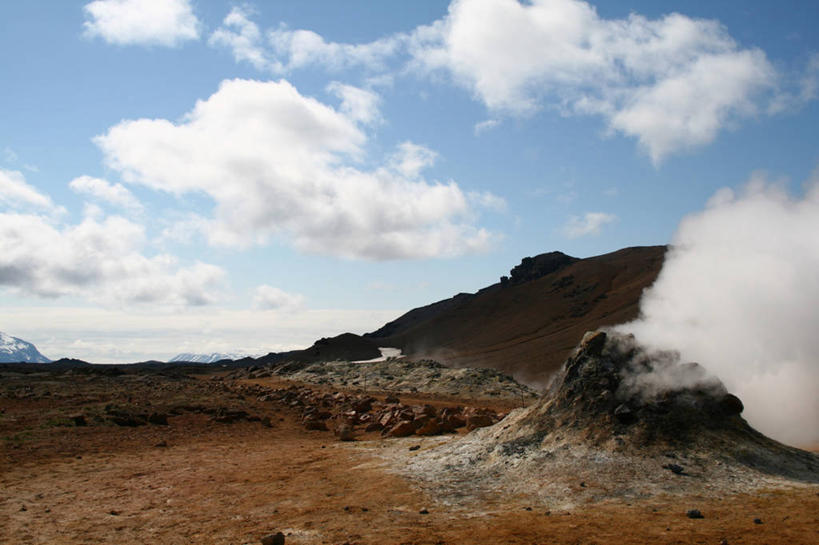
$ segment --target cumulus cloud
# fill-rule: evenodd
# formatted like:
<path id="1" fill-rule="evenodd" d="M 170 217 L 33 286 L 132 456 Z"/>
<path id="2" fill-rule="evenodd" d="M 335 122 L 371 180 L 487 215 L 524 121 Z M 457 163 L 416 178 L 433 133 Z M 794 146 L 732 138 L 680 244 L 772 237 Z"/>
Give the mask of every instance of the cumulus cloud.
<path id="1" fill-rule="evenodd" d="M 612 223 L 618 219 L 616 215 L 600 212 L 588 212 L 581 216 L 572 216 L 564 227 L 563 231 L 567 237 L 572 239 L 590 235 L 598 235 L 604 225 Z"/>
<path id="2" fill-rule="evenodd" d="M 180 122 L 158 119 L 126 120 L 95 140 L 104 153 L 108 166 L 122 173 L 122 180 L 177 194 L 204 193 L 215 202 L 214 216 L 208 221 L 207 236 L 212 244 L 242 246 L 265 243 L 271 236 L 280 236 L 306 252 L 375 260 L 448 256 L 481 251 L 489 247 L 494 235 L 473 225 L 477 212 L 455 181 L 443 183 L 411 178 L 386 166 L 367 171 L 356 166 L 365 153 L 366 135 L 359 126 L 360 116 L 350 111 L 339 111 L 313 98 L 303 96 L 288 81 L 227 80 L 208 99 L 200 101 Z"/>
<path id="3" fill-rule="evenodd" d="M 246 7 L 234 7 L 225 18 L 221 26 L 213 32 L 209 40 L 210 45 L 229 49 L 237 62 L 249 62 L 257 69 L 279 74 L 304 67 L 317 65 L 333 71 L 356 67 L 362 67 L 371 71 L 384 70 L 386 60 L 400 51 L 409 36 L 398 34 L 364 44 L 349 44 L 327 41 L 314 31 L 299 29 L 293 30 L 284 25 L 263 33 L 251 19 L 253 12 Z"/>
<path id="4" fill-rule="evenodd" d="M 441 23 L 425 29 L 426 41 L 413 52 L 419 65 L 429 70 L 442 69 L 452 74 L 455 80 L 472 91 L 491 111 L 525 115 L 547 104 L 558 108 L 565 114 L 592 114 L 604 116 L 610 129 L 635 137 L 656 162 L 677 151 L 708 143 L 732 120 L 754 114 L 759 94 L 775 84 L 775 72 L 762 50 L 741 48 L 718 22 L 691 18 L 675 13 L 653 20 L 634 13 L 624 19 L 603 19 L 590 4 L 579 0 L 535 0 L 525 3 L 514 0 L 455 0 Z"/>
<path id="5" fill-rule="evenodd" d="M 24 175 L 18 171 L 10 171 L 0 169 L 0 205 L 4 205 L 8 207 L 17 207 L 24 206 L 43 209 L 56 209 L 51 199 L 26 182 Z"/>
<path id="6" fill-rule="evenodd" d="M 91 197 L 111 204 L 133 212 L 138 212 L 142 210 L 142 205 L 130 191 L 121 184 L 117 183 L 113 184 L 105 180 L 88 176 L 81 176 L 73 180 L 69 183 L 69 187 L 77 193 L 87 195 Z"/>
<path id="7" fill-rule="evenodd" d="M 398 145 L 396 152 L 390 157 L 389 161 L 390 167 L 405 177 L 410 178 L 417 178 L 423 170 L 433 165 L 437 157 L 437 153 L 427 147 L 407 141 Z"/>
<path id="8" fill-rule="evenodd" d="M 123 45 L 144 45 L 177 46 L 183 42 L 199 38 L 200 23 L 194 13 L 189 0 L 96 0 L 85 5 L 84 10 L 88 20 L 84 23 L 85 35 L 89 37 L 100 37 L 110 44 Z"/>
<path id="9" fill-rule="evenodd" d="M 267 285 L 260 285 L 255 290 L 253 300 L 253 308 L 265 310 L 297 310 L 302 308 L 304 304 L 304 297 L 299 294 L 292 294 L 275 287 Z"/>
<path id="10" fill-rule="evenodd" d="M 270 71 L 276 73 L 283 71 L 282 64 L 270 58 L 265 46 L 262 34 L 258 26 L 250 18 L 251 12 L 246 8 L 238 7 L 233 8 L 225 18 L 221 26 L 210 35 L 209 44 L 214 47 L 224 47 L 229 49 L 232 53 L 236 62 L 248 62 L 260 71 Z"/>
<path id="11" fill-rule="evenodd" d="M 373 124 L 381 119 L 379 107 L 380 97 L 373 91 L 337 82 L 333 82 L 326 88 L 332 93 L 339 97 L 341 100 L 340 110 L 352 120 L 366 124 Z"/>
<path id="12" fill-rule="evenodd" d="M 44 217 L 32 214 L 0 213 L 0 285 L 25 293 L 42 297 L 81 296 L 105 304 L 151 303 L 178 306 L 201 305 L 213 302 L 219 297 L 224 275 L 219 267 L 203 263 L 181 268 L 174 257 L 162 254 L 147 258 L 141 251 L 145 241 L 145 232 L 142 226 L 116 216 L 105 218 L 87 217 L 77 225 L 56 226 Z"/>
<path id="13" fill-rule="evenodd" d="M 641 301 L 641 319 L 622 328 L 635 334 L 639 340 L 657 348 L 678 350 L 686 361 L 696 361 L 718 376 L 745 404 L 745 417 L 759 430 L 780 440 L 802 445 L 819 440 L 819 398 L 816 394 L 819 383 L 819 338 L 816 334 L 819 313 L 819 174 L 808 183 L 803 198 L 790 196 L 782 186 L 757 174 L 741 192 L 726 188 L 716 193 L 705 210 L 682 220 L 659 277 Z"/>

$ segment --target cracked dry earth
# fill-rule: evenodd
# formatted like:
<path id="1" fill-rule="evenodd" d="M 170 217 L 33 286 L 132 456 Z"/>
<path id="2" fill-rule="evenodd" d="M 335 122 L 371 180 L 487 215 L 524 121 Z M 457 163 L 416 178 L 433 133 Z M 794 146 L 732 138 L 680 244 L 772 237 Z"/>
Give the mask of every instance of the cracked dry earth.
<path id="1" fill-rule="evenodd" d="M 383 439 L 377 434 L 359 435 L 354 443 L 339 443 L 330 432 L 305 430 L 292 409 L 240 396 L 229 389 L 212 388 L 207 379 L 181 380 L 153 376 L 149 382 L 133 377 L 89 379 L 82 377 L 3 377 L 6 394 L 0 397 L 0 544 L 89 544 L 93 543 L 210 544 L 260 543 L 263 536 L 282 530 L 288 544 L 462 544 L 481 543 L 546 544 L 696 543 L 711 544 L 819 544 L 819 486 L 764 489 L 751 494 L 716 496 L 661 496 L 633 501 L 605 501 L 566 509 L 533 500 L 531 496 L 468 498 L 458 504 L 447 503 L 384 465 L 382 455 L 396 449 L 419 454 L 443 441 L 457 441 L 459 436 L 425 438 Z M 215 422 L 208 412 L 184 411 L 168 419 L 168 425 L 118 426 L 90 419 L 86 427 L 66 426 L 66 417 L 83 408 L 87 415 L 114 401 L 149 410 L 177 405 L 182 399 L 202 407 L 228 407 L 271 420 L 271 428 L 258 421 Z M 14 381 L 33 385 L 28 396 L 9 395 Z M 704 519 L 687 519 L 687 509 L 700 509 Z M 255 383 L 280 386 L 283 382 L 273 379 Z M 439 397 L 437 404 L 462 403 Z M 36 383 L 47 383 L 48 396 Z M 495 404 L 490 407 L 501 411 L 510 408 Z"/>

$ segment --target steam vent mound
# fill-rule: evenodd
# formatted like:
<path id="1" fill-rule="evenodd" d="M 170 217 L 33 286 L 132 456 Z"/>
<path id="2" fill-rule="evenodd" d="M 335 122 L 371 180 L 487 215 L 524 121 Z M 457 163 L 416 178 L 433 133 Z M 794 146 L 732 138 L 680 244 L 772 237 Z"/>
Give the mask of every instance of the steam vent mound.
<path id="1" fill-rule="evenodd" d="M 514 411 L 498 424 L 408 456 L 406 473 L 451 501 L 476 499 L 502 491 L 515 495 L 536 495 L 553 507 L 616 498 L 637 498 L 663 494 L 697 494 L 717 496 L 765 487 L 819 485 L 819 456 L 781 444 L 755 431 L 741 416 L 743 403 L 702 367 L 693 363 L 681 364 L 676 353 L 651 353 L 637 345 L 633 337 L 616 333 L 588 332 L 536 405 Z"/>

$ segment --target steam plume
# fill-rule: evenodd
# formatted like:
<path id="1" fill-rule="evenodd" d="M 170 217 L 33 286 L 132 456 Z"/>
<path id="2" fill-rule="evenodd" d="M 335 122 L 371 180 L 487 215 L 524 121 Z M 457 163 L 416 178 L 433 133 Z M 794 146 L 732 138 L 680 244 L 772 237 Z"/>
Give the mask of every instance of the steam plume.
<path id="1" fill-rule="evenodd" d="M 638 341 L 653 348 L 678 350 L 684 360 L 698 362 L 720 378 L 745 404 L 745 418 L 756 428 L 777 440 L 800 446 L 819 443 L 819 168 L 806 186 L 803 198 L 791 197 L 781 184 L 771 183 L 756 174 L 740 193 L 725 188 L 713 195 L 705 210 L 682 220 L 656 283 L 645 293 L 641 302 L 641 318 L 619 329 L 636 334 Z"/>

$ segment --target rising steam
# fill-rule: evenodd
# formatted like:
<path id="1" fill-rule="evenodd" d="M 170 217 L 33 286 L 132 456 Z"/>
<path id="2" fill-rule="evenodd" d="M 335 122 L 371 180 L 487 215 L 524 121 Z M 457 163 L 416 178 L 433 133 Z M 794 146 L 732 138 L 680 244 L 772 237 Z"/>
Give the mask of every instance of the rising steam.
<path id="1" fill-rule="evenodd" d="M 718 376 L 745 404 L 745 418 L 760 431 L 783 442 L 801 446 L 819 443 L 819 170 L 805 186 L 804 198 L 791 197 L 781 184 L 768 183 L 762 175 L 755 175 L 740 194 L 726 188 L 715 193 L 704 211 L 683 219 L 656 283 L 642 296 L 641 319 L 618 328 L 635 334 L 639 342 L 653 348 L 678 350 L 685 361 L 696 361 Z"/>

